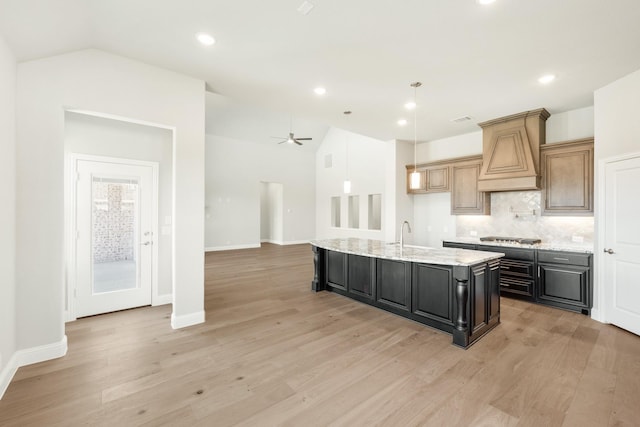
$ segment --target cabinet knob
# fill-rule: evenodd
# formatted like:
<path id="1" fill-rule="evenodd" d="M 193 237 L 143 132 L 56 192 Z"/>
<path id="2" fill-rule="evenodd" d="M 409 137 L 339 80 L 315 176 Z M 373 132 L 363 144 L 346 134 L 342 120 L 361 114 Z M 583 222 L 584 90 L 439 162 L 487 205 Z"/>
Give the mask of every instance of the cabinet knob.
<path id="1" fill-rule="evenodd" d="M 608 249 L 604 249 L 604 252 L 609 254 L 613 254 L 616 252 L 612 251 L 614 250 L 610 248 Z"/>

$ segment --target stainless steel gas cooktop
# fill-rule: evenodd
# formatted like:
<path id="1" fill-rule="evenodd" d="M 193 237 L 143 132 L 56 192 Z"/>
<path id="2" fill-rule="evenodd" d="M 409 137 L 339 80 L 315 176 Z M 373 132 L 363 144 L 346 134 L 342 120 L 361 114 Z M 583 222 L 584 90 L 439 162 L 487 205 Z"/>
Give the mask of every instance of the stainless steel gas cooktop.
<path id="1" fill-rule="evenodd" d="M 509 243 L 529 244 L 529 245 L 541 243 L 541 239 L 535 238 L 508 237 L 494 236 L 487 236 L 483 237 L 480 237 L 480 241 L 500 242 Z"/>

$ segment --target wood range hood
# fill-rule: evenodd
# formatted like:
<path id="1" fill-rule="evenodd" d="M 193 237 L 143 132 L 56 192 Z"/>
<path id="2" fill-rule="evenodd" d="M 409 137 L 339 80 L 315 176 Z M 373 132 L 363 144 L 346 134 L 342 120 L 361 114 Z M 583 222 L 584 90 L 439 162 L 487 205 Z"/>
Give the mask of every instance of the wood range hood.
<path id="1" fill-rule="evenodd" d="M 478 180 L 478 190 L 483 192 L 537 190 L 541 189 L 540 162 L 540 147 L 545 144 L 546 128 L 545 124 L 550 114 L 546 109 L 542 108 L 487 121 L 478 124 L 483 130 L 483 159 L 482 166 Z"/>

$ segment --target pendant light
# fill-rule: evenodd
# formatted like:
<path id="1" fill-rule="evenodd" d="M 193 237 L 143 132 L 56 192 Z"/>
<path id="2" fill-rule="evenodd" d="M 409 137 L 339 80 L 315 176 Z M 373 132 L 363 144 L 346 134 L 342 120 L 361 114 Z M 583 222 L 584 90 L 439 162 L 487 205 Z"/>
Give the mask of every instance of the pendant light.
<path id="1" fill-rule="evenodd" d="M 420 82 L 414 82 L 409 85 L 414 88 L 414 99 L 413 103 L 414 119 L 414 169 L 410 176 L 410 189 L 419 189 L 421 182 L 421 174 L 417 170 L 417 106 L 417 88 L 423 84 Z"/>
<path id="2" fill-rule="evenodd" d="M 343 183 L 343 191 L 346 195 L 351 193 L 351 182 L 349 178 L 349 138 L 347 134 L 346 143 L 346 177 Z M 346 117 L 347 116 L 351 114 L 351 111 L 346 111 L 343 113 Z"/>

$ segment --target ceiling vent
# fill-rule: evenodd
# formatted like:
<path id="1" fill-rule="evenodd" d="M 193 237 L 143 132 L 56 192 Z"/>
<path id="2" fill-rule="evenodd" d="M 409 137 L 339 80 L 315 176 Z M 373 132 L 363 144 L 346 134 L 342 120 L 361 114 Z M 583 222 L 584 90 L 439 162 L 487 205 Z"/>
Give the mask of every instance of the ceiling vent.
<path id="1" fill-rule="evenodd" d="M 464 116 L 456 118 L 450 120 L 451 122 L 458 123 L 462 123 L 468 121 L 470 121 L 472 118 L 469 116 Z"/>
<path id="2" fill-rule="evenodd" d="M 314 7 L 314 6 L 315 5 L 308 1 L 304 1 L 298 8 L 297 11 L 302 14 L 304 15 L 308 15 Z"/>

